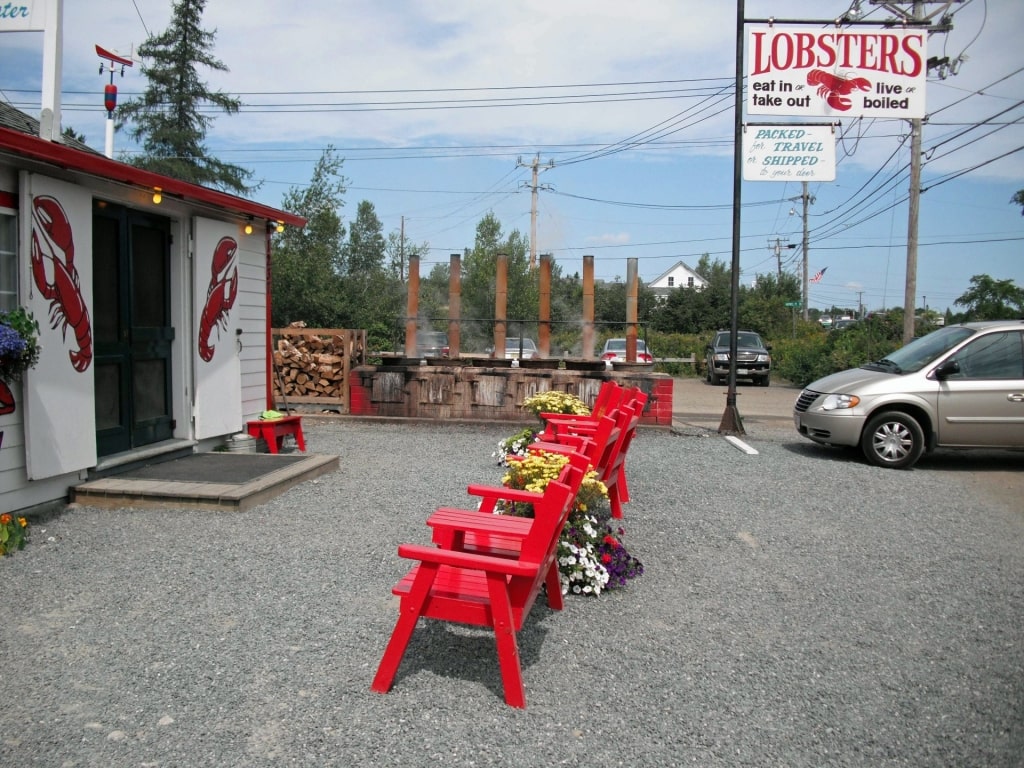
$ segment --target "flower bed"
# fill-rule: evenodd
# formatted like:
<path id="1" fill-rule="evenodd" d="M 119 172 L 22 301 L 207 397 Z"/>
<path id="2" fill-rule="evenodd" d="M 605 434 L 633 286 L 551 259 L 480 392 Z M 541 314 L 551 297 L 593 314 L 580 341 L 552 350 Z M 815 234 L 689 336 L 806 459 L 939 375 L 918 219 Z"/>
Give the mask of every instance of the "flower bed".
<path id="1" fill-rule="evenodd" d="M 25 517 L 15 517 L 8 513 L 2 513 L 0 517 L 0 557 L 18 550 L 23 549 L 25 542 L 28 538 L 28 523 Z"/>
<path id="2" fill-rule="evenodd" d="M 629 553 L 621 541 L 626 531 L 621 527 L 613 527 L 607 489 L 592 468 L 585 477 L 578 493 L 558 546 L 559 575 L 563 594 L 598 595 L 604 590 L 625 586 L 629 580 L 644 573 L 642 563 Z M 500 464 L 508 469 L 501 482 L 507 487 L 538 492 L 542 492 L 550 481 L 557 478 L 569 459 L 561 454 L 529 450 L 540 430 L 530 427 L 500 442 L 496 454 Z M 589 414 L 589 408 L 575 396 L 564 392 L 544 391 L 524 400 L 522 406 L 539 417 L 540 413 Z M 533 516 L 532 504 L 513 504 L 500 509 L 500 513 Z"/>

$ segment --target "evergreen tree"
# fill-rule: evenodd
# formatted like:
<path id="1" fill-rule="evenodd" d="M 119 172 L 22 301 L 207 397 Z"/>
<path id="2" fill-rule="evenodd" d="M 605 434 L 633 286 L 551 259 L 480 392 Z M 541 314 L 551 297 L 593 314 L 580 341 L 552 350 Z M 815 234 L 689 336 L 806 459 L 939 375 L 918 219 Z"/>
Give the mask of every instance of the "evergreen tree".
<path id="1" fill-rule="evenodd" d="M 341 311 L 346 327 L 367 329 L 370 338 L 377 341 L 371 346 L 391 346 L 399 330 L 404 327 L 405 295 L 405 289 L 397 275 L 387 269 L 385 262 L 386 240 L 382 233 L 382 225 L 371 202 L 364 200 L 359 203 L 356 217 L 349 227 L 349 238 L 344 250 L 341 289 L 342 298 Z"/>
<path id="2" fill-rule="evenodd" d="M 230 115 L 238 112 L 241 102 L 219 91 L 213 93 L 200 78 L 196 68 L 201 66 L 218 71 L 229 71 L 225 64 L 213 56 L 212 49 L 215 33 L 201 28 L 200 23 L 206 0 L 174 0 L 170 25 L 163 33 L 149 37 L 137 50 L 144 61 L 141 71 L 149 82 L 142 97 L 125 102 L 118 110 L 119 127 L 129 124 L 128 135 L 143 146 L 144 154 L 128 159 L 135 166 L 185 181 L 239 194 L 250 192 L 258 186 L 249 184 L 253 172 L 209 156 L 203 141 L 213 118 L 203 112 L 210 104 Z"/>
<path id="3" fill-rule="evenodd" d="M 382 224 L 377 216 L 372 202 L 364 200 L 358 204 L 356 217 L 349 228 L 349 237 L 345 252 L 345 273 L 349 275 L 357 275 L 384 269 L 384 261 L 386 249 L 386 241 L 382 233 Z"/>
<path id="4" fill-rule="evenodd" d="M 497 255 L 504 254 L 507 258 L 507 293 L 506 316 L 508 320 L 536 321 L 538 313 L 538 284 L 535 273 L 529 270 L 529 248 L 527 239 L 516 229 L 505 238 L 500 222 L 492 213 L 488 213 L 478 222 L 473 250 L 465 251 L 462 262 L 462 315 L 468 320 L 480 320 L 479 325 L 463 325 L 463 337 L 475 341 L 489 342 L 493 337 L 493 319 L 495 315 L 496 277 Z M 523 335 L 535 337 L 535 322 L 525 326 L 514 322 L 507 325 L 507 336 L 518 336 L 521 330 Z"/>

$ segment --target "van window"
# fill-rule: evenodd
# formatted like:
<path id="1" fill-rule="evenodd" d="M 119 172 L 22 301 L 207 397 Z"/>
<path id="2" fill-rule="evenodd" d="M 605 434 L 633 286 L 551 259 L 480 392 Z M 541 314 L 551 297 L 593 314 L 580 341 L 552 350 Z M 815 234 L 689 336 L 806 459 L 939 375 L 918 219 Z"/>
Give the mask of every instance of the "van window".
<path id="1" fill-rule="evenodd" d="M 1024 379 L 1024 349 L 1021 332 L 1004 332 L 987 334 L 970 342 L 956 354 L 956 359 L 959 364 L 960 371 L 956 378 L 971 379 Z"/>

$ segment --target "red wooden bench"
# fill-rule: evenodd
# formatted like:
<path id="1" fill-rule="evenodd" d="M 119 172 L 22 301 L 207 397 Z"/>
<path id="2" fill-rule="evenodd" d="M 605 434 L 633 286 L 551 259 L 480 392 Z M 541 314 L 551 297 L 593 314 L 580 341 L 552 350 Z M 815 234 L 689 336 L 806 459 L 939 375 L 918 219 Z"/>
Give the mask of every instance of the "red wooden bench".
<path id="1" fill-rule="evenodd" d="M 306 448 L 302 428 L 300 415 L 287 415 L 274 419 L 260 419 L 247 422 L 247 430 L 250 435 L 256 438 L 263 438 L 266 442 L 270 453 L 277 454 L 283 446 L 284 437 L 288 435 L 294 436 L 299 450 L 305 452 Z"/>
<path id="2" fill-rule="evenodd" d="M 485 535 L 492 533 L 520 537 L 521 547 L 515 557 L 499 557 L 446 548 L 406 544 L 399 547 L 399 556 L 418 562 L 391 591 L 400 598 L 399 616 L 370 689 L 383 693 L 389 691 L 414 630 L 420 617 L 493 628 L 506 704 L 525 709 L 525 695 L 516 636 L 542 588 L 546 584 L 548 606 L 559 611 L 563 606 L 556 559 L 558 541 L 587 467 L 587 458 L 574 453 L 558 479 L 549 483 L 543 494 L 531 494 L 536 516 L 531 519 L 461 510 L 447 521 L 432 517 L 435 537 L 453 543 L 466 534 Z"/>

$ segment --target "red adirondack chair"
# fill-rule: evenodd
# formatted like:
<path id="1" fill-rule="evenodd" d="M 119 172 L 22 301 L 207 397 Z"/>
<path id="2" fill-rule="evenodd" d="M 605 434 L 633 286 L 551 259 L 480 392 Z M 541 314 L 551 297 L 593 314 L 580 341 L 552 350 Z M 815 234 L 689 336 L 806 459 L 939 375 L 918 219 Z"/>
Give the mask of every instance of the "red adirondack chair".
<path id="1" fill-rule="evenodd" d="M 441 534 L 442 539 L 452 543 L 468 532 L 505 531 L 510 520 L 526 520 L 526 531 L 520 530 L 522 523 L 514 524 L 521 535 L 521 549 L 515 558 L 480 554 L 452 549 L 407 544 L 399 547 L 399 556 L 419 562 L 392 590 L 400 599 L 399 617 L 371 686 L 372 690 L 385 693 L 390 689 L 415 627 L 420 617 L 493 628 L 506 703 L 523 709 L 526 704 L 516 634 L 520 630 L 542 587 L 546 585 L 548 605 L 558 611 L 563 607 L 556 558 L 558 540 L 587 467 L 586 456 L 573 454 L 557 480 L 550 482 L 544 492 L 534 501 L 535 517 L 530 519 L 463 511 L 465 520 L 451 522 L 457 526 Z M 435 536 L 443 524 L 434 520 Z"/>
<path id="2" fill-rule="evenodd" d="M 520 551 L 523 532 L 529 528 L 529 518 L 500 514 L 504 519 L 501 525 L 490 525 L 481 530 L 466 530 L 457 537 L 445 538 L 446 532 L 455 529 L 454 521 L 463 521 L 465 516 L 483 513 L 495 516 L 498 502 L 535 504 L 541 494 L 498 486 L 470 485 L 467 492 L 481 499 L 478 509 L 472 512 L 451 508 L 441 508 L 428 519 L 427 524 L 435 528 L 434 541 L 444 547 L 504 557 L 517 557 Z M 615 461 L 612 453 L 620 442 L 620 431 L 612 417 L 606 416 L 599 420 L 598 431 L 592 435 L 557 444 L 534 443 L 530 451 L 544 451 L 571 456 L 578 453 L 587 458 L 587 470 Z"/>
<path id="3" fill-rule="evenodd" d="M 639 424 L 639 420 L 648 398 L 638 387 L 622 391 L 622 401 L 609 413 L 615 417 L 619 432 L 618 441 L 612 448 L 604 453 L 601 462 L 595 464 L 599 477 L 608 489 L 612 516 L 620 519 L 623 515 L 623 504 L 629 502 L 629 492 L 625 469 L 625 459 Z M 582 420 L 572 422 L 551 421 L 547 430 L 541 434 L 541 441 L 530 446 L 532 450 L 541 446 L 562 443 L 574 445 L 577 440 L 593 434 L 595 426 Z"/>
<path id="4" fill-rule="evenodd" d="M 584 415 L 580 414 L 540 413 L 540 417 L 545 423 L 545 429 L 541 434 L 541 439 L 548 439 L 554 435 L 557 428 L 561 425 L 571 428 L 575 425 L 586 428 L 594 425 L 600 417 L 612 413 L 617 406 L 621 404 L 626 393 L 626 389 L 613 380 L 607 380 L 601 385 L 590 414 Z"/>

